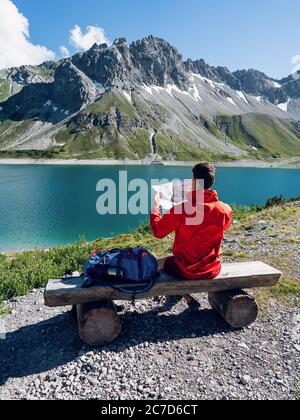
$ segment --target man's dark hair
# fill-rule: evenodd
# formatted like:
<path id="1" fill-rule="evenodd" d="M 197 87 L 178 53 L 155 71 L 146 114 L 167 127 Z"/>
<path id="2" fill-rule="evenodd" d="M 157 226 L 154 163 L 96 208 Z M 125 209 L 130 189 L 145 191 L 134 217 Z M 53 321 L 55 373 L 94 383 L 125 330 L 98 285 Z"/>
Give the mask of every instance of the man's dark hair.
<path id="1" fill-rule="evenodd" d="M 201 163 L 196 165 L 193 169 L 193 175 L 196 180 L 204 180 L 204 188 L 206 189 L 210 189 L 214 183 L 215 181 L 216 174 L 216 170 L 215 166 L 209 163 Z"/>

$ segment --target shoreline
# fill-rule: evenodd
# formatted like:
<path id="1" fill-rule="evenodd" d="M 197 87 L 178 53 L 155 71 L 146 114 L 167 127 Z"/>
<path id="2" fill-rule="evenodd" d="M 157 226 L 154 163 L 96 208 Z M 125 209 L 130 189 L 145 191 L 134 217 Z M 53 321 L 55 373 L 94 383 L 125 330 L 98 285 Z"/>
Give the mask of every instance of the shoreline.
<path id="1" fill-rule="evenodd" d="M 66 166 L 121 166 L 125 165 L 132 166 L 151 166 L 145 164 L 143 160 L 129 160 L 93 159 L 89 160 L 71 159 L 40 159 L 18 158 L 12 159 L 6 158 L 8 159 L 0 159 L 0 165 L 33 165 Z M 272 161 L 246 160 L 241 160 L 226 162 L 219 161 L 217 162 L 211 162 L 218 167 L 239 168 L 269 168 L 292 169 L 300 169 L 300 157 L 296 157 L 294 158 Z M 188 161 L 161 161 L 161 163 L 155 166 L 170 166 L 174 167 L 179 166 L 185 166 L 189 167 L 195 165 L 196 162 Z"/>

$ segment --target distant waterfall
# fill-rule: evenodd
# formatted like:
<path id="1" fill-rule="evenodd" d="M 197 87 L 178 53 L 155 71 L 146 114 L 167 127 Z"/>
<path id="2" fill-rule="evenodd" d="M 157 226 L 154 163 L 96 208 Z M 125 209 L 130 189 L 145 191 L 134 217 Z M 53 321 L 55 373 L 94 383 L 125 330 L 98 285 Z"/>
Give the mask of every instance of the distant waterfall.
<path id="1" fill-rule="evenodd" d="M 154 155 L 158 154 L 157 153 L 157 143 L 156 138 L 158 130 L 156 129 L 155 128 L 153 133 L 151 133 L 150 137 L 151 149 L 151 153 Z"/>

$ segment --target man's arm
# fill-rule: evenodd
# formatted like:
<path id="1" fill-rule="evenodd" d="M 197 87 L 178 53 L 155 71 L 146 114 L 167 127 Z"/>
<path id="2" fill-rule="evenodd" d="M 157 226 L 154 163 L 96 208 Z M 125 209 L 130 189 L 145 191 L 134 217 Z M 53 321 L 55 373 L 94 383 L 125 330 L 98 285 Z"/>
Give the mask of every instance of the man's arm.
<path id="1" fill-rule="evenodd" d="M 161 216 L 161 211 L 158 198 L 157 200 L 156 198 L 153 209 L 151 211 L 150 221 L 153 234 L 156 238 L 161 239 L 165 238 L 166 236 L 175 231 L 176 231 L 180 224 L 182 215 L 176 213 L 174 208 L 167 213 L 163 216 Z"/>
<path id="2" fill-rule="evenodd" d="M 225 226 L 225 231 L 227 231 L 231 225 L 233 220 L 233 211 L 229 205 L 226 205 L 227 213 L 226 221 Z"/>

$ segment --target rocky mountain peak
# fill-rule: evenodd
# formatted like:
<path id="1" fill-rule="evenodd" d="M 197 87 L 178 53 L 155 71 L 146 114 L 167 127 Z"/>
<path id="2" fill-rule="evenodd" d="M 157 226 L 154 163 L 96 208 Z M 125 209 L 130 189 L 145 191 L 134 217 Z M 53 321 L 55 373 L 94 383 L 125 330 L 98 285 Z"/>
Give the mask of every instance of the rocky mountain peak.
<path id="1" fill-rule="evenodd" d="M 164 86 L 168 84 L 175 84 L 182 89 L 186 89 L 189 84 L 189 79 L 183 63 L 182 58 L 177 49 L 170 45 L 166 40 L 150 36 L 139 41 L 134 42 L 129 46 L 125 38 L 117 38 L 110 47 L 107 44 L 95 45 L 88 51 L 84 53 L 75 55 L 72 59 L 72 63 L 90 78 L 104 86 L 113 86 L 129 90 L 141 84 Z"/>
<path id="2" fill-rule="evenodd" d="M 119 37 L 118 39 L 117 37 L 113 43 L 113 45 L 118 46 L 127 45 L 128 47 L 128 43 L 126 38 L 124 37 Z"/>
<path id="3" fill-rule="evenodd" d="M 56 68 L 54 81 L 52 97 L 55 104 L 59 105 L 63 109 L 74 112 L 80 109 L 84 104 L 94 100 L 96 96 L 96 88 L 89 78 L 74 65 L 71 60 L 65 60 Z"/>
<path id="4" fill-rule="evenodd" d="M 185 69 L 181 54 L 179 54 L 178 50 L 166 41 L 160 38 L 150 36 L 139 41 L 133 42 L 130 46 L 130 50 L 134 63 L 141 75 L 143 83 L 153 85 L 165 86 L 168 84 L 175 84 L 184 91 L 189 85 L 188 75 Z"/>

